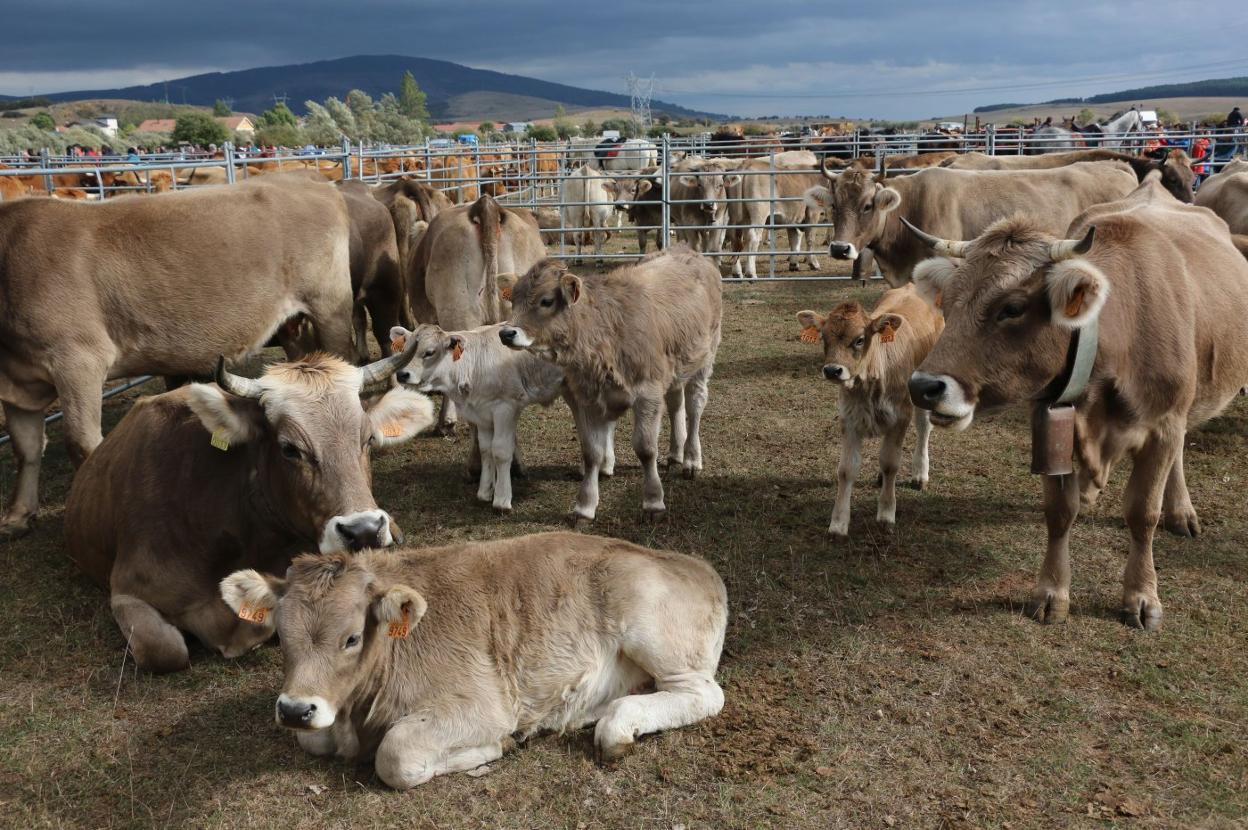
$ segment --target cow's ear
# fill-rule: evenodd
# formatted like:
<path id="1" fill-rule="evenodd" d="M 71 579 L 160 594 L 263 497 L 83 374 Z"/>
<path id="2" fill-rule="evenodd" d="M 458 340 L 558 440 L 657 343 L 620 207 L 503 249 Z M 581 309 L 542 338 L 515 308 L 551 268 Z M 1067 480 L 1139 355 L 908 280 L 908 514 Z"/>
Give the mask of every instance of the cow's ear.
<path id="1" fill-rule="evenodd" d="M 264 414 L 262 403 L 258 400 L 227 394 L 214 384 L 194 383 L 188 387 L 188 405 L 211 435 L 213 444 L 226 451 L 232 444 L 243 444 L 255 439 L 261 433 Z"/>
<path id="2" fill-rule="evenodd" d="M 638 182 L 637 189 L 637 196 L 642 196 L 652 189 L 653 185 L 649 179 L 642 179 Z"/>
<path id="3" fill-rule="evenodd" d="M 373 438 L 377 446 L 388 446 L 405 442 L 431 427 L 436 421 L 433 404 L 426 396 L 412 390 L 401 388 L 394 388 L 367 407 L 367 413 L 372 429 Z"/>
<path id="4" fill-rule="evenodd" d="M 830 190 L 826 187 L 822 185 L 817 185 L 807 189 L 803 194 L 803 198 L 807 205 L 816 210 L 822 210 L 830 206 L 832 202 L 832 198 Z"/>
<path id="5" fill-rule="evenodd" d="M 413 332 L 402 326 L 396 325 L 391 328 L 389 334 L 392 349 L 396 352 L 403 352 L 408 341 L 407 338 L 412 336 Z"/>
<path id="6" fill-rule="evenodd" d="M 582 282 L 578 276 L 570 273 L 564 273 L 561 278 L 560 287 L 561 292 L 568 305 L 573 305 L 578 302 L 581 294 Z"/>
<path id="7" fill-rule="evenodd" d="M 921 262 L 913 269 L 912 278 L 918 294 L 934 307 L 940 310 L 944 292 L 956 272 L 958 266 L 954 260 L 943 257 L 934 257 Z"/>
<path id="8" fill-rule="evenodd" d="M 507 273 L 498 274 L 496 278 L 496 283 L 500 298 L 506 301 L 510 302 L 514 288 L 519 279 L 517 275 L 511 272 Z"/>
<path id="9" fill-rule="evenodd" d="M 803 343 L 813 343 L 818 342 L 825 318 L 812 310 L 804 310 L 797 313 L 796 318 L 802 328 L 800 338 Z"/>
<path id="10" fill-rule="evenodd" d="M 870 321 L 868 328 L 870 332 L 879 336 L 882 342 L 890 342 L 893 338 L 893 334 L 903 326 L 904 322 L 904 318 L 897 314 L 887 313 L 875 318 Z"/>
<path id="11" fill-rule="evenodd" d="M 682 175 L 678 178 L 681 184 L 686 187 L 696 187 L 698 183 L 697 177 L 690 175 Z"/>
<path id="12" fill-rule="evenodd" d="M 619 184 L 613 179 L 609 178 L 602 181 L 602 187 L 613 195 L 618 194 Z"/>
<path id="13" fill-rule="evenodd" d="M 724 183 L 726 187 L 736 187 L 742 180 L 742 176 L 739 174 L 729 174 L 724 177 Z"/>
<path id="14" fill-rule="evenodd" d="M 1086 259 L 1077 258 L 1056 263 L 1049 270 L 1046 279 L 1053 323 L 1063 327 L 1075 329 L 1085 326 L 1099 315 L 1107 299 L 1110 289 L 1109 281 L 1103 272 Z"/>
<path id="15" fill-rule="evenodd" d="M 265 574 L 253 569 L 235 571 L 219 583 L 220 595 L 228 607 L 241 619 L 260 625 L 273 625 L 272 614 L 286 590 L 286 581 L 270 574 Z"/>
<path id="16" fill-rule="evenodd" d="M 889 187 L 884 187 L 877 192 L 874 197 L 874 203 L 875 209 L 881 213 L 887 213 L 897 208 L 901 202 L 901 194 L 893 188 Z"/>
<path id="17" fill-rule="evenodd" d="M 402 638 L 407 636 L 423 617 L 427 610 L 427 603 L 420 593 L 406 585 L 396 585 L 390 587 L 376 596 L 372 603 L 372 612 L 379 625 L 389 637 Z"/>

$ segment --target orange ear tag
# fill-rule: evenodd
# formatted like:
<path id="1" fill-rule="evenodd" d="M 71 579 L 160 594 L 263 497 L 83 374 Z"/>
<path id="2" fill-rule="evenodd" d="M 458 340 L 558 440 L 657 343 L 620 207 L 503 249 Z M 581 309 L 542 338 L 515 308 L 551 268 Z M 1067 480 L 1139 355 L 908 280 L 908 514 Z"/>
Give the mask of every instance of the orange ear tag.
<path id="1" fill-rule="evenodd" d="M 890 323 L 886 323 L 879 333 L 879 340 L 883 343 L 894 342 L 894 331 L 893 327 Z"/>
<path id="2" fill-rule="evenodd" d="M 257 625 L 263 624 L 267 616 L 268 609 L 263 607 L 244 604 L 238 611 L 239 618 Z"/>
<path id="3" fill-rule="evenodd" d="M 393 350 L 397 352 L 401 352 L 405 349 L 406 339 L 403 335 L 398 337 L 392 338 L 391 345 Z"/>
<path id="4" fill-rule="evenodd" d="M 404 606 L 401 612 L 401 619 L 397 622 L 390 622 L 388 626 L 388 636 L 392 638 L 402 638 L 407 636 L 409 632 L 409 623 L 408 608 Z"/>
<path id="5" fill-rule="evenodd" d="M 452 352 L 453 361 L 457 361 L 461 359 L 464 350 L 462 342 L 457 341 L 454 346 Z"/>
<path id="6" fill-rule="evenodd" d="M 1076 317 L 1081 311 L 1084 301 L 1084 291 L 1081 287 L 1071 296 L 1064 309 L 1064 313 L 1066 317 L 1071 318 Z"/>
<path id="7" fill-rule="evenodd" d="M 937 291 L 935 296 L 934 303 L 934 307 L 938 309 L 943 309 L 943 292 Z"/>
<path id="8" fill-rule="evenodd" d="M 383 424 L 382 429 L 383 436 L 391 438 L 396 438 L 402 436 L 402 428 L 400 424 L 394 421 Z"/>
<path id="9" fill-rule="evenodd" d="M 800 342 L 808 344 L 813 344 L 818 342 L 820 338 L 820 330 L 814 326 L 807 326 L 803 328 L 800 337 Z"/>
<path id="10" fill-rule="evenodd" d="M 512 286 L 508 286 L 500 289 L 499 294 L 502 300 L 510 302 L 512 299 Z"/>

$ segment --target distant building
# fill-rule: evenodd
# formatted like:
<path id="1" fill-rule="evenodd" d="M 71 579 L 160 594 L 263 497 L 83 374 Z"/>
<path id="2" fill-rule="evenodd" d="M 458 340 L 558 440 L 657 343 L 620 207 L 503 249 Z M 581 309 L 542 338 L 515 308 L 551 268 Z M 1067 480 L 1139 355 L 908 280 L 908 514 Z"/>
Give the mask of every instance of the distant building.
<path id="1" fill-rule="evenodd" d="M 505 131 L 516 133 L 524 133 L 532 124 L 532 122 L 508 122 L 505 126 Z"/>
<path id="2" fill-rule="evenodd" d="M 213 118 L 231 131 L 249 139 L 254 135 L 256 128 L 249 116 L 223 116 Z M 176 125 L 176 119 L 149 119 L 139 123 L 137 131 L 169 134 L 173 132 Z"/>
<path id="3" fill-rule="evenodd" d="M 96 118 L 79 119 L 57 128 L 57 132 L 62 132 L 74 128 L 90 128 L 98 130 L 103 133 L 106 137 L 115 138 L 117 134 L 119 126 L 117 117 L 113 115 L 102 115 Z"/>

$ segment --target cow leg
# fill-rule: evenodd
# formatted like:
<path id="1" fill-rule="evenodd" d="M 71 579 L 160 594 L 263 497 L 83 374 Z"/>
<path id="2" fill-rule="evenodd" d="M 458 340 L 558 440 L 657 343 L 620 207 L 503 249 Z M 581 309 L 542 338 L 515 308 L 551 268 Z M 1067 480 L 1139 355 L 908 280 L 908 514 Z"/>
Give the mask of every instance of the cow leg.
<path id="1" fill-rule="evenodd" d="M 352 306 L 352 334 L 357 354 L 367 356 L 369 352 L 367 341 L 368 321 L 368 314 L 363 301 L 357 300 Z"/>
<path id="2" fill-rule="evenodd" d="M 189 666 L 189 655 L 183 635 L 178 629 L 165 620 L 154 607 L 135 596 L 124 594 L 114 594 L 110 600 L 112 612 L 130 651 L 138 667 L 146 671 L 159 674 L 182 670 Z"/>
<path id="3" fill-rule="evenodd" d="M 1125 623 L 1130 626 L 1154 630 L 1161 626 L 1162 606 L 1158 596 L 1152 546 L 1153 538 L 1160 516 L 1166 482 L 1174 465 L 1180 462 L 1181 446 L 1186 431 L 1181 423 L 1167 423 L 1148 436 L 1142 448 L 1136 453 L 1124 496 L 1125 516 L 1131 540 L 1124 578 L 1122 613 Z"/>
<path id="4" fill-rule="evenodd" d="M 312 321 L 316 342 L 319 348 L 353 363 L 361 358 L 355 337 L 354 324 L 353 303 L 349 300 L 343 304 L 330 303 L 324 308 L 312 308 L 308 313 Z"/>
<path id="5" fill-rule="evenodd" d="M 842 423 L 842 453 L 837 472 L 837 488 L 832 515 L 828 531 L 831 536 L 843 538 L 848 537 L 852 491 L 861 465 L 861 436 L 851 430 L 847 423 Z"/>
<path id="6" fill-rule="evenodd" d="M 637 229 L 639 253 L 644 256 L 646 254 L 648 237 L 649 231 L 645 229 Z"/>
<path id="7" fill-rule="evenodd" d="M 102 416 L 101 391 L 107 376 L 106 367 L 83 362 L 57 381 L 57 387 L 64 417 L 67 450 L 71 461 L 76 468 L 81 467 L 87 457 L 103 440 L 101 424 Z"/>
<path id="8" fill-rule="evenodd" d="M 477 497 L 479 501 L 490 503 L 493 499 L 496 471 L 496 465 L 493 451 L 494 433 L 493 423 L 486 423 L 482 425 L 473 424 L 476 435 L 476 444 L 480 452 L 481 467 Z"/>
<path id="9" fill-rule="evenodd" d="M 1170 470 L 1166 483 L 1163 498 L 1162 520 L 1164 528 L 1172 534 L 1194 538 L 1200 534 L 1200 526 L 1198 517 L 1191 503 L 1190 495 L 1186 486 L 1183 465 L 1183 449 L 1180 443 L 1177 456 Z"/>
<path id="10" fill-rule="evenodd" d="M 603 460 L 600 475 L 609 478 L 614 476 L 614 472 L 616 460 L 615 453 L 615 434 L 618 421 L 613 420 L 608 423 L 607 428 L 607 433 L 602 445 L 603 451 Z"/>
<path id="11" fill-rule="evenodd" d="M 820 269 L 820 264 L 816 254 L 817 246 L 815 239 L 815 233 L 816 229 L 808 226 L 805 230 L 805 243 L 810 252 L 807 256 L 807 260 L 810 268 L 816 271 Z"/>
<path id="12" fill-rule="evenodd" d="M 709 380 L 712 370 L 709 366 L 696 373 L 685 385 L 685 397 L 687 428 L 687 435 L 685 443 L 683 466 L 683 476 L 688 479 L 694 479 L 703 468 L 702 448 L 700 437 L 700 428 L 702 417 L 709 395 Z"/>
<path id="13" fill-rule="evenodd" d="M 648 694 L 629 695 L 612 701 L 595 727 L 595 756 L 600 763 L 611 763 L 629 752 L 638 736 L 686 726 L 716 715 L 723 709 L 724 693 L 714 679 L 713 671 L 707 674 L 690 672 L 655 677 L 656 691 Z M 644 662 L 638 661 L 646 671 L 650 670 Z"/>
<path id="14" fill-rule="evenodd" d="M 895 525 L 896 507 L 896 481 L 900 466 L 905 435 L 909 425 L 904 421 L 891 428 L 882 438 L 880 451 L 881 485 L 878 501 L 876 521 L 889 526 Z"/>
<path id="15" fill-rule="evenodd" d="M 658 401 L 651 397 L 639 396 L 633 406 L 634 424 L 632 446 L 643 468 L 643 511 L 647 518 L 655 518 L 666 512 L 662 483 L 658 472 L 657 457 L 659 433 L 661 428 L 662 410 Z"/>
<path id="16" fill-rule="evenodd" d="M 407 789 L 423 784 L 435 776 L 474 769 L 501 757 L 513 744 L 503 728 L 499 730 L 505 736 L 491 740 L 483 737 L 480 743 L 472 742 L 473 735 L 469 735 L 451 745 L 449 736 L 444 735 L 438 715 L 428 712 L 402 718 L 387 731 L 377 750 L 375 768 L 380 778 L 388 785 L 396 789 Z M 450 713 L 445 720 L 450 724 L 467 724 L 476 719 Z M 468 728 L 479 736 L 486 730 L 483 725 Z"/>
<path id="17" fill-rule="evenodd" d="M 5 401 L 3 410 L 8 430 L 11 436 L 17 471 L 13 496 L 0 520 L 0 540 L 15 539 L 25 535 L 32 529 L 39 505 L 38 484 L 41 462 L 46 443 L 43 412 L 21 409 Z"/>
<path id="18" fill-rule="evenodd" d="M 610 422 L 604 417 L 586 412 L 583 408 L 577 408 L 574 412 L 577 422 L 577 429 L 582 449 L 583 469 L 582 480 L 574 506 L 569 517 L 570 524 L 575 528 L 582 520 L 591 521 L 595 518 L 599 497 L 598 476 L 603 465 L 605 444 L 610 433 Z"/>
<path id="19" fill-rule="evenodd" d="M 799 261 L 797 251 L 801 250 L 803 246 L 804 235 L 802 229 L 793 225 L 786 228 L 788 239 L 790 252 L 789 263 L 789 270 L 795 272 L 799 270 Z"/>
<path id="20" fill-rule="evenodd" d="M 1033 618 L 1044 623 L 1060 623 L 1066 621 L 1069 610 L 1070 567 L 1069 562 L 1069 537 L 1080 507 L 1080 491 L 1074 476 L 1044 476 L 1044 508 L 1048 538 L 1046 554 L 1031 599 L 1028 611 Z"/>
<path id="21" fill-rule="evenodd" d="M 756 264 L 757 253 L 761 244 L 763 230 L 757 227 L 752 227 L 745 230 L 747 252 L 745 272 L 746 276 L 752 278 L 757 278 Z"/>
<path id="22" fill-rule="evenodd" d="M 458 421 L 457 408 L 449 396 L 443 395 L 442 405 L 439 414 L 437 429 L 443 435 L 453 435 Z M 474 470 L 479 469 L 479 461 L 475 442 L 474 441 L 470 469 Z"/>
<path id="23" fill-rule="evenodd" d="M 931 427 L 929 412 L 925 410 L 915 409 L 915 422 L 916 442 L 912 458 L 911 469 L 911 481 L 916 490 L 924 490 L 929 480 L 929 439 Z"/>
<path id="24" fill-rule="evenodd" d="M 685 390 L 683 385 L 677 384 L 668 390 L 665 396 L 665 401 L 670 424 L 669 449 L 666 464 L 670 470 L 682 466 L 687 436 L 687 418 L 685 408 Z"/>
<path id="25" fill-rule="evenodd" d="M 494 414 L 491 446 L 494 468 L 493 499 L 493 508 L 499 511 L 510 512 L 512 508 L 511 466 L 515 454 L 516 436 L 516 424 L 519 412 L 508 407 L 499 407 Z M 486 450 L 483 444 L 483 455 Z"/>

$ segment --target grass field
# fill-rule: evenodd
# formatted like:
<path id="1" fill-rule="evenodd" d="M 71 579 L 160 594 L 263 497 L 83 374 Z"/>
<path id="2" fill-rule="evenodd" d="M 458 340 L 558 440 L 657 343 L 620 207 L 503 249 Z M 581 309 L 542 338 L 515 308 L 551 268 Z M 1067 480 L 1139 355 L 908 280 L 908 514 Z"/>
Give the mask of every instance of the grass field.
<path id="1" fill-rule="evenodd" d="M 32 537 L 0 547 L 0 820 L 8 827 L 235 827 L 576 828 L 1242 827 L 1248 819 L 1248 688 L 1247 556 L 1248 398 L 1187 440 L 1188 482 L 1206 533 L 1195 541 L 1160 535 L 1156 548 L 1166 618 L 1160 634 L 1131 631 L 1115 621 L 1127 538 L 1120 516 L 1123 470 L 1073 533 L 1073 609 L 1068 625 L 1040 627 L 1021 613 L 1045 544 L 1038 479 L 1028 474 L 1027 428 L 1018 411 L 985 420 L 963 434 L 933 433 L 931 488 L 901 491 L 895 533 L 874 526 L 875 442 L 868 446 L 848 543 L 825 538 L 839 445 L 835 389 L 817 376 L 818 350 L 798 343 L 794 312 L 854 298 L 874 302 L 880 290 L 849 284 L 769 284 L 727 288 L 723 339 L 704 425 L 706 472 L 694 482 L 668 477 L 668 517 L 654 525 L 640 520 L 640 475 L 625 424 L 619 432 L 617 477 L 605 483 L 595 532 L 699 555 L 714 563 L 728 585 L 732 612 L 720 676 L 728 701 L 719 718 L 646 740 L 614 769 L 594 766 L 590 732 L 540 737 L 491 765 L 487 775 L 441 777 L 407 794 L 384 789 L 370 767 L 313 759 L 273 722 L 272 706 L 281 682 L 280 649 L 271 645 L 233 662 L 194 650 L 190 671 L 160 678 L 134 673 L 101 590 L 78 576 L 62 548 L 62 509 L 71 474 L 57 427 L 51 430 L 41 523 Z M 416 544 L 494 538 L 556 528 L 573 500 L 579 455 L 570 417 L 562 405 L 526 414 L 520 435 L 532 477 L 518 483 L 514 514 L 503 519 L 476 502 L 463 470 L 468 441 L 428 437 L 375 458 L 375 494 Z M 0 485 L 7 499 L 14 468 L 7 450 L 0 462 Z M 105 420 L 114 425 L 128 404 L 110 401 Z"/>

